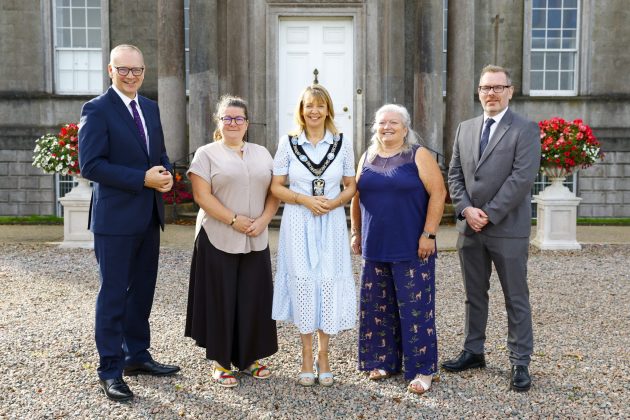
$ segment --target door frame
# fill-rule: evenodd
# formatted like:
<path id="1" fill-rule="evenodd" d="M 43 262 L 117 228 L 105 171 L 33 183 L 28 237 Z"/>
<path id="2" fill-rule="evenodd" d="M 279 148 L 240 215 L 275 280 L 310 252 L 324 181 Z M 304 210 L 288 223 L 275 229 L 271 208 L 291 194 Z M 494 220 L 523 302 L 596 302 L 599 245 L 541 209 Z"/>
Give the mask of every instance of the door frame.
<path id="1" fill-rule="evenodd" d="M 266 142 L 271 153 L 275 154 L 279 138 L 278 128 L 279 98 L 278 80 L 279 68 L 279 30 L 280 18 L 303 18 L 308 17 L 325 18 L 329 17 L 333 18 L 346 17 L 352 20 L 354 40 L 354 73 L 353 100 L 354 140 L 355 156 L 364 149 L 364 129 L 363 124 L 365 112 L 365 102 L 362 98 L 365 94 L 364 84 L 365 80 L 365 5 L 362 3 L 339 7 L 320 5 L 300 5 L 296 7 L 290 7 L 282 5 L 267 4 L 266 17 L 267 36 L 266 75 L 266 96 L 267 100 L 266 115 L 266 133 L 268 137 Z M 361 95 L 356 94 L 358 89 L 362 91 Z"/>

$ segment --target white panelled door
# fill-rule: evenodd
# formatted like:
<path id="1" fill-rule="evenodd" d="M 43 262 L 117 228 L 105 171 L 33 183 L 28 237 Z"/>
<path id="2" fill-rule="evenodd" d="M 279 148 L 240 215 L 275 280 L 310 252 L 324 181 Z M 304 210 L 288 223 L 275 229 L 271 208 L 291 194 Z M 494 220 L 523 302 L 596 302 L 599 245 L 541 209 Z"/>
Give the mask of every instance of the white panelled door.
<path id="1" fill-rule="evenodd" d="M 296 127 L 293 118 L 299 95 L 305 87 L 313 83 L 315 68 L 318 72 L 318 82 L 330 92 L 335 110 L 335 121 L 339 130 L 344 133 L 344 138 L 353 141 L 354 125 L 354 105 L 353 100 L 354 78 L 353 23 L 351 18 L 322 18 L 315 17 L 293 18 L 279 18 L 279 76 L 278 80 L 279 96 L 279 118 L 278 127 L 280 137 Z"/>

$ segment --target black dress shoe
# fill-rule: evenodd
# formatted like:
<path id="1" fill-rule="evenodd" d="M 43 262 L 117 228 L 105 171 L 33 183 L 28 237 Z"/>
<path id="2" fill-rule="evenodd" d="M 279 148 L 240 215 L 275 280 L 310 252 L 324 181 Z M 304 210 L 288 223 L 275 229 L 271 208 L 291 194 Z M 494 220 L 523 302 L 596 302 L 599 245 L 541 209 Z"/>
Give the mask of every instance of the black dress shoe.
<path id="1" fill-rule="evenodd" d="M 143 375 L 162 376 L 172 375 L 180 370 L 180 366 L 168 365 L 162 364 L 153 360 L 148 361 L 140 364 L 134 365 L 130 365 L 124 368 L 124 375 L 127 376 Z"/>
<path id="2" fill-rule="evenodd" d="M 100 385 L 103 391 L 108 398 L 115 401 L 121 402 L 128 401 L 132 399 L 134 395 L 122 378 L 121 376 L 117 378 L 109 379 L 99 379 Z"/>
<path id="3" fill-rule="evenodd" d="M 484 354 L 474 354 L 467 351 L 463 350 L 456 359 L 449 360 L 442 363 L 441 367 L 447 371 L 458 372 L 474 368 L 482 368 L 486 366 Z"/>
<path id="4" fill-rule="evenodd" d="M 510 382 L 510 386 L 512 390 L 519 392 L 525 392 L 529 390 L 531 386 L 531 378 L 527 366 L 517 365 L 512 365 L 511 371 Z"/>

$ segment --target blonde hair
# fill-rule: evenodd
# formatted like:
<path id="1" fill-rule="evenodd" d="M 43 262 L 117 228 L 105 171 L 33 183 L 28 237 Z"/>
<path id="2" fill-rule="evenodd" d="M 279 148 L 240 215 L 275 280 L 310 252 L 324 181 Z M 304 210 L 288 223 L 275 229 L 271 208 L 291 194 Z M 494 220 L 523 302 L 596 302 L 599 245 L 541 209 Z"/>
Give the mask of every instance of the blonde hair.
<path id="1" fill-rule="evenodd" d="M 220 130 L 220 127 L 222 123 L 221 118 L 225 115 L 223 115 L 228 107 L 237 107 L 243 109 L 245 116 L 246 120 L 249 121 L 248 112 L 248 107 L 247 102 L 243 99 L 237 96 L 229 95 L 223 95 L 219 100 L 217 104 L 215 113 L 213 115 L 213 120 L 215 121 L 216 127 L 213 134 L 214 141 L 218 141 L 222 140 L 222 134 Z M 242 141 L 247 141 L 247 131 Z"/>
<path id="2" fill-rule="evenodd" d="M 327 104 L 327 115 L 325 121 L 325 128 L 333 134 L 338 134 L 338 130 L 334 122 L 334 110 L 332 100 L 328 91 L 321 84 L 314 84 L 305 88 L 300 95 L 300 99 L 296 107 L 294 116 L 294 120 L 297 125 L 297 129 L 289 133 L 291 135 L 298 135 L 306 129 L 306 123 L 303 115 L 304 103 L 306 96 L 312 96 L 315 100 Z"/>
<path id="3" fill-rule="evenodd" d="M 108 64 L 113 64 L 114 58 L 117 54 L 123 50 L 130 50 L 135 51 L 141 55 L 143 61 L 145 60 L 144 59 L 142 51 L 137 47 L 133 45 L 129 44 L 121 44 L 113 48 L 110 52 L 110 63 Z"/>
<path id="4" fill-rule="evenodd" d="M 388 112 L 392 112 L 397 114 L 400 116 L 403 127 L 407 129 L 407 134 L 404 138 L 400 153 L 403 153 L 411 150 L 411 146 L 419 143 L 420 139 L 419 135 L 411 128 L 411 118 L 409 113 L 404 106 L 396 104 L 385 104 L 376 111 L 374 115 L 374 120 L 371 128 L 372 134 L 370 145 L 367 151 L 367 159 L 369 162 L 373 161 L 377 154 L 383 150 L 383 142 L 378 136 L 378 120 L 381 115 Z"/>

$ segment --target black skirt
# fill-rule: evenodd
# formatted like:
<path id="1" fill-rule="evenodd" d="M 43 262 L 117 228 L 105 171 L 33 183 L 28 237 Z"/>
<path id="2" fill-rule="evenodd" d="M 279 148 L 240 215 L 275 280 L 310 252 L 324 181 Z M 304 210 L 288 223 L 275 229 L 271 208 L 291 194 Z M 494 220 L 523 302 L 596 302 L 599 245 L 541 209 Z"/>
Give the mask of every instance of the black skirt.
<path id="1" fill-rule="evenodd" d="M 278 349 L 276 323 L 271 317 L 273 294 L 273 283 L 269 247 L 261 251 L 255 251 L 245 254 L 230 254 L 217 249 L 211 244 L 203 227 L 196 238 L 191 267 L 185 331 L 185 336 L 193 338 L 198 346 L 206 348 L 206 357 L 218 363 L 227 370 L 233 365 L 239 369 L 245 369 L 255 361 L 274 354 Z"/>

